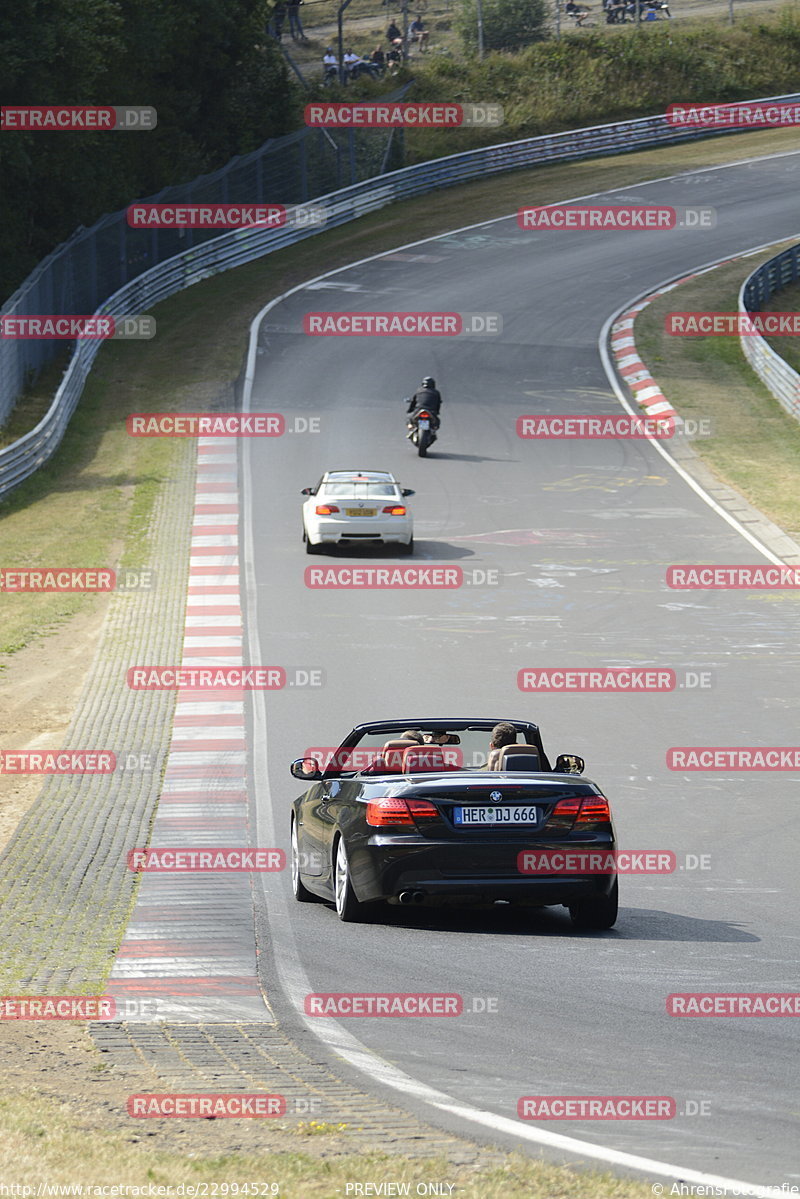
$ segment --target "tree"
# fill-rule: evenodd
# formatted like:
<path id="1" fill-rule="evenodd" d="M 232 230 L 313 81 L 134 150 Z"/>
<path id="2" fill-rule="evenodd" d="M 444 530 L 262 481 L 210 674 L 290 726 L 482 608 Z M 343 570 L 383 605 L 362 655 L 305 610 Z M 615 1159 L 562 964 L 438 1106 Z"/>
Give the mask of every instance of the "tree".
<path id="1" fill-rule="evenodd" d="M 547 0 L 482 0 L 484 45 L 487 50 L 515 50 L 546 38 Z M 473 53 L 478 49 L 477 0 L 462 0 L 461 8 L 456 20 L 456 27 L 466 50 Z"/>
<path id="2" fill-rule="evenodd" d="M 158 124 L 153 131 L 84 133 L 7 131 L 0 133 L 0 218 L 4 252 L 0 267 L 0 303 L 38 262 L 79 225 L 89 226 L 104 213 L 120 209 L 130 201 L 213 170 L 295 127 L 298 107 L 278 45 L 264 33 L 268 10 L 263 0 L 67 0 L 20 0 L 0 8 L 0 89 L 4 105 L 142 105 L 156 108 Z"/>

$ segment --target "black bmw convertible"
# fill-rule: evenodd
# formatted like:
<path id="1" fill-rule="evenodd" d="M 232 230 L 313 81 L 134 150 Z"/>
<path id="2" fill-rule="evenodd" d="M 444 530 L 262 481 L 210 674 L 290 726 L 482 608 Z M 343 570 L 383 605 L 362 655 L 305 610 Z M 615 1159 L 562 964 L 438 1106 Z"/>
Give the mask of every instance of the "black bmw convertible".
<path id="1" fill-rule="evenodd" d="M 291 835 L 292 886 L 296 901 L 332 900 L 341 921 L 367 920 L 374 904 L 507 903 L 539 907 L 564 905 L 578 929 L 609 929 L 617 920 L 618 888 L 614 859 L 616 841 L 609 804 L 597 785 L 583 777 L 584 761 L 578 755 L 560 755 L 551 767 L 537 725 L 519 720 L 417 718 L 357 725 L 337 748 L 311 748 L 291 765 L 291 774 L 309 785 L 293 805 Z"/>

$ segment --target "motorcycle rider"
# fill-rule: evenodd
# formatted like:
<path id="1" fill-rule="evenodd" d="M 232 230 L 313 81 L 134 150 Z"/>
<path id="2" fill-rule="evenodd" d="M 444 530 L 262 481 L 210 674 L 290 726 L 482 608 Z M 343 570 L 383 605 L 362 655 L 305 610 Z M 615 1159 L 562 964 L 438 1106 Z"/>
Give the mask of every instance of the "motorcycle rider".
<path id="1" fill-rule="evenodd" d="M 411 416 L 408 423 L 409 432 L 406 437 L 411 438 L 415 421 L 415 415 L 419 410 L 424 409 L 430 412 L 432 419 L 432 429 L 437 431 L 440 425 L 439 416 L 442 400 L 441 394 L 436 387 L 435 380 L 427 375 L 422 381 L 422 385 L 408 401 L 407 413 Z"/>

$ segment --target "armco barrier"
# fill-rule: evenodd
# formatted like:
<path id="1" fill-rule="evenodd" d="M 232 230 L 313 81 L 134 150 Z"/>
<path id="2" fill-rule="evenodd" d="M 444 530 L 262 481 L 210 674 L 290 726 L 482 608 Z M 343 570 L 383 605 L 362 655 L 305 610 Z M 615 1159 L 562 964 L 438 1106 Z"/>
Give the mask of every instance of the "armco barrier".
<path id="1" fill-rule="evenodd" d="M 740 335 L 742 349 L 752 368 L 779 402 L 793 416 L 800 421 L 800 376 L 769 344 L 759 333 Z M 758 311 L 776 291 L 800 279 L 800 245 L 795 245 L 765 262 L 745 279 L 739 294 L 739 312 L 746 313 Z"/>
<path id="2" fill-rule="evenodd" d="M 326 208 L 326 228 L 336 227 L 394 202 L 489 175 L 532 166 L 613 154 L 711 136 L 710 131 L 673 127 L 664 114 L 496 145 L 406 167 L 312 199 L 309 203 Z M 275 229 L 247 229 L 228 232 L 156 264 L 111 295 L 97 311 L 117 317 L 142 314 L 162 300 L 199 281 L 313 236 L 320 229 L 288 228 Z M 43 464 L 57 448 L 82 393 L 84 384 L 101 342 L 79 342 L 49 410 L 38 426 L 0 453 L 0 498 L 9 492 Z M 760 102 L 800 100 L 800 94 L 760 98 Z M 713 131 L 714 136 L 746 131 L 731 129 Z"/>

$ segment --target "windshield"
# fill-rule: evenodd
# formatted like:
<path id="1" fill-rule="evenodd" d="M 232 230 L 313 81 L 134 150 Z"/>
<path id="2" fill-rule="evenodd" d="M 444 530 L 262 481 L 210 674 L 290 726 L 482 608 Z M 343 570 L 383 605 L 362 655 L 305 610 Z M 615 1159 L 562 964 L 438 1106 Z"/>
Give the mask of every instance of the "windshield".
<path id="1" fill-rule="evenodd" d="M 402 739 L 400 734 L 410 730 L 409 726 L 401 726 L 395 731 L 384 731 L 379 734 L 366 733 L 354 747 L 338 750 L 334 747 L 312 747 L 307 750 L 307 756 L 316 758 L 323 768 L 347 773 L 368 770 L 373 773 L 382 766 L 385 759 L 384 748 L 388 742 Z M 423 733 L 424 741 L 420 748 L 424 750 L 433 749 L 438 754 L 437 745 L 441 748 L 444 763 L 447 768 L 472 769 L 484 766 L 487 762 L 491 729 L 468 729 L 449 734 L 450 741 L 444 742 L 442 732 L 428 729 L 418 725 L 416 731 Z M 519 732 L 516 739 L 520 743 L 526 743 L 525 732 Z"/>
<path id="2" fill-rule="evenodd" d="M 395 485 L 388 483 L 374 483 L 366 484 L 349 482 L 351 483 L 325 483 L 319 492 L 326 497 L 335 497 L 354 496 L 362 498 L 394 498 L 400 493 Z"/>

